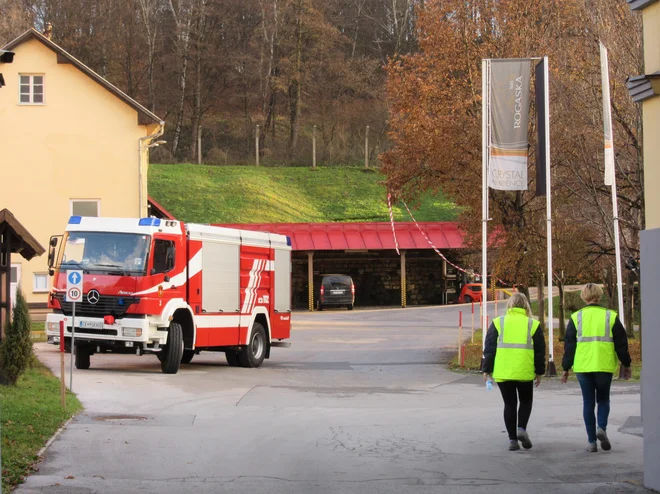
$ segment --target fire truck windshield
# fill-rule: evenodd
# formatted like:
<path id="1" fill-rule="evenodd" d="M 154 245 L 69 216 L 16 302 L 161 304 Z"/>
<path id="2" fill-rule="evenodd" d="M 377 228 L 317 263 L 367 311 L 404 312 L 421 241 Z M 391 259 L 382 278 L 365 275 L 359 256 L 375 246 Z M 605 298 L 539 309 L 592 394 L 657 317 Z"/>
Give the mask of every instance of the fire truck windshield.
<path id="1" fill-rule="evenodd" d="M 68 232 L 64 239 L 64 247 L 57 268 L 62 269 L 82 269 L 86 271 L 120 275 L 143 275 L 146 271 L 146 264 L 150 242 L 150 235 L 106 232 Z"/>

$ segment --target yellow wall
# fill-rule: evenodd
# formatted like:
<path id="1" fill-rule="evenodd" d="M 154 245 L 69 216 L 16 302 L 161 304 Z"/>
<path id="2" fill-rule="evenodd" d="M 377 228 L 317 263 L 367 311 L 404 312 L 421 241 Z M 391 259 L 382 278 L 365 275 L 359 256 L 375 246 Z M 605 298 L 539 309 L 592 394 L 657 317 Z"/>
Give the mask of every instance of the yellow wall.
<path id="1" fill-rule="evenodd" d="M 57 63 L 57 54 L 36 40 L 29 40 L 15 48 L 14 63 L 0 66 L 7 85 L 0 90 L 0 209 L 7 207 L 43 246 L 47 247 L 50 236 L 62 233 L 70 215 L 70 199 L 100 199 L 101 216 L 138 217 L 142 214 L 139 202 L 139 182 L 138 139 L 153 131 L 156 126 L 139 126 L 136 111 L 72 65 Z M 22 288 L 29 303 L 47 301 L 46 293 L 33 293 L 33 273 L 47 272 L 47 254 L 29 262 L 16 255 L 11 260 L 22 265 Z M 21 74 L 44 74 L 45 105 L 19 105 L 19 78 Z M 146 193 L 142 210 L 146 212 Z"/>
<path id="2" fill-rule="evenodd" d="M 658 184 L 660 184 L 660 139 L 657 138 L 660 136 L 660 96 L 656 96 L 643 102 L 644 168 L 645 198 L 646 222 L 646 229 L 660 228 L 660 194 L 658 194 Z"/>
<path id="3" fill-rule="evenodd" d="M 646 229 L 660 228 L 660 196 L 657 190 L 657 186 L 660 182 L 660 138 L 660 96 L 655 96 L 643 102 L 644 171 L 646 218 Z M 644 32 L 645 74 L 651 74 L 660 70 L 660 1 L 647 7 L 643 10 Z"/>
<path id="4" fill-rule="evenodd" d="M 650 74 L 660 70 L 660 2 L 657 2 L 645 8 L 642 12 L 644 27 L 644 45 L 645 73 Z"/>

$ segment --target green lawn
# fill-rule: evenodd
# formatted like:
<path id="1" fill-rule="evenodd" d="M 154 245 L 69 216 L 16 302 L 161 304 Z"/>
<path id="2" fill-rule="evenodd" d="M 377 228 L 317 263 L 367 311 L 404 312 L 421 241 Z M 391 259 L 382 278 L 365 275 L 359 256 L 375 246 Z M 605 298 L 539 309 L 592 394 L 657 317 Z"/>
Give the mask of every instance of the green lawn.
<path id="1" fill-rule="evenodd" d="M 376 171 L 366 172 L 362 167 L 319 167 L 315 169 L 305 167 L 210 166 L 186 164 L 154 164 L 149 167 L 149 195 L 181 221 L 209 223 L 259 223 L 276 222 L 389 221 L 386 190 L 383 184 L 384 176 Z M 458 212 L 456 206 L 441 194 L 427 194 L 421 198 L 419 207 L 413 213 L 418 221 L 454 221 Z M 394 206 L 395 221 L 412 221 L 402 204 Z"/>
<path id="2" fill-rule="evenodd" d="M 2 493 L 7 493 L 20 482 L 25 475 L 29 474 L 38 458 L 37 453 L 64 422 L 81 409 L 81 405 L 75 395 L 67 392 L 67 410 L 62 410 L 60 402 L 60 381 L 51 374 L 49 370 L 37 362 L 34 368 L 28 370 L 19 380 L 16 386 L 10 387 L 0 386 L 2 461 Z"/>

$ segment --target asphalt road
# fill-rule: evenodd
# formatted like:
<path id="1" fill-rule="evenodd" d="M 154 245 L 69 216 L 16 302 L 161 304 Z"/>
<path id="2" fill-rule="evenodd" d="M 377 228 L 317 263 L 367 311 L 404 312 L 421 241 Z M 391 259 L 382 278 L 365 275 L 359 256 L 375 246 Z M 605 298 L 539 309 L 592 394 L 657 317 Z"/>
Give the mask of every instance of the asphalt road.
<path id="1" fill-rule="evenodd" d="M 162 375 L 156 357 L 94 355 L 88 371 L 74 371 L 74 388 L 85 406 L 85 412 L 77 417 L 51 445 L 37 473 L 30 477 L 19 493 L 283 493 L 413 493 L 641 492 L 642 444 L 635 417 L 639 415 L 639 386 L 617 382 L 613 388 L 610 436 L 615 448 L 609 453 L 590 454 L 583 451 L 586 441 L 581 418 L 581 400 L 578 385 L 545 381 L 535 396 L 535 408 L 529 430 L 535 445 L 533 450 L 509 453 L 501 413 L 501 398 L 497 390 L 487 393 L 479 376 L 452 373 L 445 369 L 457 339 L 458 307 L 308 312 L 293 313 L 292 348 L 272 350 L 271 359 L 258 369 L 228 368 L 223 354 L 202 353 L 176 375 Z M 55 347 L 40 343 L 37 355 L 58 374 L 59 358 Z M 469 328 L 469 306 L 465 306 L 464 324 Z"/>

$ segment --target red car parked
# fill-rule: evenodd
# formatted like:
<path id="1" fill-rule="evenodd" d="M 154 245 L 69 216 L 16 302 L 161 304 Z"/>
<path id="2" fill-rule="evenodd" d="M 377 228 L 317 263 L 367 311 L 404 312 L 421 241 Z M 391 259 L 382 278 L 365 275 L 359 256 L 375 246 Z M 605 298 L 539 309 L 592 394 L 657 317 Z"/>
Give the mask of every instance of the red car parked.
<path id="1" fill-rule="evenodd" d="M 482 285 L 479 283 L 471 283 L 463 286 L 456 303 L 462 304 L 463 303 L 480 302 L 482 299 Z"/>

